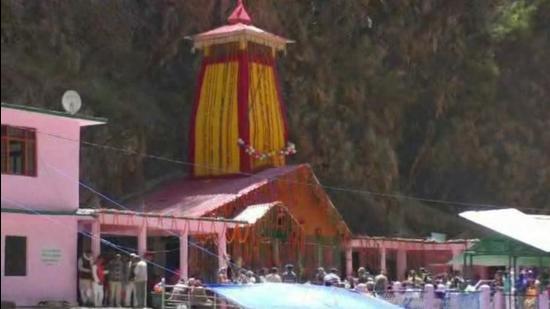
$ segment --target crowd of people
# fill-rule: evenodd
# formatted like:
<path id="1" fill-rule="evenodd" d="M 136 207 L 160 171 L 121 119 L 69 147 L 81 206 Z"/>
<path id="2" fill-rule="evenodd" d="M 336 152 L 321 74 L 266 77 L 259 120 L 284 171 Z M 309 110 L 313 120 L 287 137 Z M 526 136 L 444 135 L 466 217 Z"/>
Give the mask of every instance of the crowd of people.
<path id="1" fill-rule="evenodd" d="M 236 284 L 248 284 L 272 282 L 273 283 L 281 282 L 288 283 L 298 283 L 298 277 L 294 270 L 294 266 L 288 263 L 285 267 L 285 271 L 281 273 L 280 272 L 278 267 L 273 267 L 270 269 L 266 268 L 262 268 L 256 272 L 242 268 L 228 267 L 230 268 L 222 268 L 218 271 L 217 282 L 223 284 L 233 283 Z"/>
<path id="2" fill-rule="evenodd" d="M 306 284 L 329 286 L 342 288 L 355 289 L 369 293 L 382 293 L 388 289 L 389 283 L 387 276 L 383 271 L 379 272 L 375 275 L 371 275 L 364 267 L 360 267 L 357 272 L 357 276 L 342 279 L 339 269 L 333 267 L 326 270 L 322 267 L 319 267 L 311 280 L 304 282 Z M 217 280 L 219 284 L 240 284 L 271 283 L 299 283 L 299 279 L 294 269 L 294 264 L 286 264 L 282 273 L 278 267 L 266 268 L 262 268 L 256 272 L 242 268 L 236 269 L 232 267 L 219 269 Z"/>
<path id="3" fill-rule="evenodd" d="M 338 269 L 334 267 L 327 269 L 319 267 L 311 278 L 304 283 L 350 289 L 363 294 L 378 297 L 388 297 L 397 286 L 402 291 L 421 292 L 428 283 L 434 286 L 436 296 L 444 298 L 446 293 L 454 291 L 467 292 L 476 291 L 481 284 L 489 284 L 493 295 L 497 290 L 507 295 L 513 292 L 524 297 L 526 307 L 530 308 L 536 297 L 542 290 L 550 288 L 548 271 L 539 273 L 535 269 L 520 268 L 515 281 L 511 279 L 514 275 L 500 270 L 496 271 L 493 279 L 477 281 L 465 280 L 459 271 L 448 273 L 433 274 L 424 268 L 408 270 L 405 280 L 398 282 L 390 282 L 384 270 L 372 274 L 364 267 L 359 267 L 353 276 L 342 277 Z M 124 256 L 118 253 L 107 259 L 103 256 L 93 257 L 90 251 L 86 251 L 78 260 L 79 289 L 82 306 L 145 307 L 147 303 L 148 289 L 147 283 L 148 279 L 147 262 L 135 254 Z M 255 272 L 230 263 L 230 267 L 219 269 L 216 280 L 220 284 L 238 284 L 275 283 L 301 283 L 293 264 L 287 264 L 282 271 L 277 267 L 262 268 Z M 208 304 L 209 301 L 201 281 L 196 275 L 186 279 L 178 277 L 174 282 L 173 299 L 184 294 L 198 304 Z"/>
<path id="4" fill-rule="evenodd" d="M 500 270 L 495 273 L 494 278 L 491 282 L 492 294 L 499 290 L 506 295 L 510 295 L 514 294 L 520 296 L 522 300 L 524 308 L 535 308 L 537 296 L 542 292 L 545 291 L 550 295 L 550 274 L 548 270 L 543 271 L 533 268 L 526 268 L 520 267 L 517 277 L 515 281 L 512 280 L 512 275 L 508 272 Z"/>
<path id="5" fill-rule="evenodd" d="M 476 292 L 483 283 L 489 285 L 493 294 L 498 290 L 505 294 L 512 293 L 510 275 L 502 271 L 496 271 L 494 279 L 490 280 L 477 280 L 465 279 L 460 271 L 446 272 L 434 274 L 422 267 L 408 271 L 403 281 L 399 282 L 389 280 L 384 270 L 372 274 L 364 267 L 359 267 L 353 276 L 342 279 L 337 268 L 331 268 L 327 271 L 324 267 L 319 267 L 314 275 L 306 284 L 330 286 L 351 289 L 368 295 L 381 297 L 392 292 L 397 285 L 401 291 L 423 291 L 426 284 L 431 284 L 437 296 L 443 298 L 447 292 Z M 279 273 L 279 269 L 275 267 L 270 269 L 264 268 L 255 273 L 251 270 L 239 269 L 234 276 L 227 276 L 232 272 L 224 268 L 219 271 L 218 278 L 218 283 L 249 284 L 267 282 L 278 282 L 297 283 L 298 279 L 292 264 L 287 264 L 283 273 Z M 543 290 L 550 288 L 549 271 L 537 273 L 534 269 L 520 268 L 517 279 L 514 283 L 514 294 L 523 295 L 527 299 L 531 299 Z"/>
<path id="6" fill-rule="evenodd" d="M 145 307 L 148 292 L 147 283 L 148 277 L 146 261 L 134 253 L 124 257 L 120 254 L 115 254 L 112 258 L 108 259 L 103 256 L 93 257 L 90 251 L 86 251 L 78 260 L 78 266 L 79 290 L 80 302 L 82 306 L 91 306 L 100 307 L 104 306 L 119 307 Z"/>

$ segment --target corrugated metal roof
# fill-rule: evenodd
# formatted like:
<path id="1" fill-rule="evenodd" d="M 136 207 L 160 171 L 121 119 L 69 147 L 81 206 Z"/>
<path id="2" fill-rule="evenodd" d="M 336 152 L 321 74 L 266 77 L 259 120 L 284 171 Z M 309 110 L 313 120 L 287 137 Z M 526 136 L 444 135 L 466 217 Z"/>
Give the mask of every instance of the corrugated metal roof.
<path id="1" fill-rule="evenodd" d="M 550 252 L 550 216 L 534 215 L 528 215 L 516 209 L 511 208 L 505 209 L 479 211 L 467 211 L 459 214 L 460 216 L 494 231 L 505 236 L 516 240 L 546 252 Z"/>
<path id="2" fill-rule="evenodd" d="M 323 189 L 317 180 L 309 164 L 301 164 L 267 169 L 251 175 L 219 178 L 198 179 L 182 178 L 173 180 L 160 184 L 157 188 L 142 198 L 138 198 L 128 205 L 132 210 L 170 215 L 196 217 L 208 216 L 218 209 L 231 203 L 235 203 L 243 207 L 253 204 L 271 203 L 276 201 L 289 202 L 282 199 L 288 198 L 288 194 L 283 196 L 280 190 L 286 190 L 298 195 L 310 195 L 316 197 L 318 205 L 327 205 L 323 209 L 329 214 L 335 216 L 347 233 L 351 234 L 349 229 Z M 285 189 L 280 188 L 281 184 Z"/>
<path id="3" fill-rule="evenodd" d="M 250 176 L 238 176 L 227 178 L 193 179 L 183 178 L 170 181 L 159 186 L 159 189 L 145 196 L 144 200 L 145 206 L 144 212 L 156 212 L 164 214 L 170 214 L 186 216 L 203 216 L 212 211 L 269 183 L 269 181 L 294 172 L 305 166 L 302 165 L 296 165 L 269 169 L 262 171 Z M 141 204 L 136 203 L 130 206 L 135 210 L 142 211 Z"/>

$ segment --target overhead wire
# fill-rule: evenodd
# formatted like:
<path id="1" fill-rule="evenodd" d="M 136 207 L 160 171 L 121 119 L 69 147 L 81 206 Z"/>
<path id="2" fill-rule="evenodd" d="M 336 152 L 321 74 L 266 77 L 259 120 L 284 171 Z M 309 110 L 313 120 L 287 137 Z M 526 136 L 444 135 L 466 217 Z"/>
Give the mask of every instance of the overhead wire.
<path id="1" fill-rule="evenodd" d="M 70 181 L 76 182 L 81 186 L 111 203 L 117 206 L 122 209 L 131 211 L 133 210 L 123 205 L 112 198 L 102 193 L 90 186 L 85 184 L 81 181 L 77 179 L 78 180 L 71 179 L 71 177 L 63 172 L 59 169 L 47 163 L 47 168 L 52 170 L 58 174 L 64 177 Z M 192 246 L 206 253 L 207 254 L 215 257 L 224 259 L 226 263 L 230 266 L 238 266 L 237 264 L 233 263 L 226 257 L 218 254 L 209 250 L 205 247 L 201 246 L 198 244 L 188 239 L 188 243 Z M 172 236 L 178 237 L 181 241 L 182 236 L 170 230 L 165 231 Z"/>
<path id="2" fill-rule="evenodd" d="M 24 204 L 9 198 L 1 197 L 1 200 L 10 204 L 18 208 L 43 217 L 49 221 L 57 224 L 69 230 L 69 227 L 59 220 L 54 220 L 52 215 L 46 214 L 29 207 Z M 91 239 L 99 239 L 101 243 L 102 243 L 110 247 L 119 252 L 129 255 L 135 253 L 130 251 L 125 250 L 123 246 L 119 246 L 103 238 L 99 235 L 97 235 L 83 231 L 77 229 L 77 233 L 82 235 Z M 178 273 L 151 260 L 146 259 L 146 257 L 140 257 L 148 263 L 163 270 L 167 271 L 173 274 L 177 274 Z"/>
<path id="3" fill-rule="evenodd" d="M 511 208 L 510 206 L 484 203 L 476 203 L 428 198 L 392 193 L 386 193 L 378 192 L 362 189 L 358 189 L 327 185 L 316 182 L 306 182 L 281 178 L 280 176 L 269 178 L 257 175 L 257 174 L 239 171 L 236 175 L 246 176 L 260 180 L 272 180 L 284 182 L 292 184 L 316 187 L 321 187 L 329 191 L 337 191 L 358 194 L 370 195 L 384 198 L 403 199 L 450 206 L 458 206 L 496 209 Z M 51 133 L 36 130 L 37 133 L 89 146 L 118 152 L 133 156 L 137 156 L 186 166 L 198 166 L 202 168 L 220 172 L 223 172 L 223 169 L 211 167 L 207 165 L 194 163 L 141 152 L 125 149 L 118 147 L 80 140 L 70 138 Z M 550 211 L 544 209 L 523 207 L 520 209 L 546 213 L 550 213 Z"/>
<path id="4" fill-rule="evenodd" d="M 281 181 L 310 186 L 320 186 L 327 189 L 347 191 L 349 192 L 373 194 L 394 198 L 398 197 L 403 198 L 409 198 L 423 201 L 455 204 L 479 207 L 502 208 L 495 205 L 454 202 L 420 198 L 391 194 L 382 194 L 368 191 L 334 187 L 330 186 L 326 186 L 319 183 L 307 183 L 282 179 L 277 177 L 273 180 Z M 125 153 L 129 155 L 134 155 L 185 165 L 194 165 L 193 163 L 142 153 L 116 147 L 84 141 L 80 141 L 44 132 L 37 130 L 37 133 L 43 134 L 77 143 L 80 143 L 91 146 Z M 107 200 L 123 209 L 132 210 L 111 198 L 79 180 L 75 180 L 79 183 L 79 185 Z M 216 253 L 212 252 L 205 248 L 189 240 L 188 243 L 192 246 L 208 254 L 219 258 L 220 256 Z M 240 173 L 247 176 L 256 177 L 265 180 L 266 178 L 257 176 L 256 174 L 248 173 Z M 234 265 L 238 267 L 239 266 L 223 256 L 228 266 Z M 181 237 L 174 233 L 173 233 L 173 236 Z M 542 211 L 539 209 L 535 209 L 533 210 Z M 58 169 L 57 173 L 61 173 Z M 65 177 L 69 177 L 66 174 Z"/>

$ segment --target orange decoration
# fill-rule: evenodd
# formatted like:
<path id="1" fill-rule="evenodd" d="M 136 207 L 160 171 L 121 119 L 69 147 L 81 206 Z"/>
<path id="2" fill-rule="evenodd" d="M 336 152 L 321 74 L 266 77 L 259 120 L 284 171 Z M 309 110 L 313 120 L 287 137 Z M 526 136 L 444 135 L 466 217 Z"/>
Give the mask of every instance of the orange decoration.
<path id="1" fill-rule="evenodd" d="M 226 231 L 226 240 L 228 244 L 232 243 L 235 240 L 237 233 L 238 235 L 239 227 L 240 226 L 236 225 L 231 234 L 231 238 L 227 238 L 227 236 L 231 233 L 228 233 L 229 230 Z"/>
<path id="2" fill-rule="evenodd" d="M 239 236 L 239 243 L 245 243 L 248 238 L 250 234 L 250 228 L 251 230 L 250 226 L 247 226 L 246 229 L 246 234 L 242 234 L 244 235 L 244 238 L 240 238 Z"/>

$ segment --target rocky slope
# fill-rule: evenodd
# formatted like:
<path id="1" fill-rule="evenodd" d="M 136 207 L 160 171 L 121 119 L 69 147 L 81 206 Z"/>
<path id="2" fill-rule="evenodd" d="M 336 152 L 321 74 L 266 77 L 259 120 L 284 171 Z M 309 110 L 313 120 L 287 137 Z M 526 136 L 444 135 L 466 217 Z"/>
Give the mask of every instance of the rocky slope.
<path id="1" fill-rule="evenodd" d="M 430 231 L 441 231 L 456 235 L 465 230 L 455 213 L 468 207 L 459 204 L 437 203 L 384 195 L 403 195 L 434 199 L 543 209 L 550 210 L 550 4 L 549 0 L 443 1 L 430 0 L 408 1 L 361 0 L 354 1 L 294 0 L 248 0 L 247 5 L 256 25 L 296 40 L 280 63 L 284 97 L 287 103 L 291 137 L 299 152 L 292 160 L 296 162 L 310 162 L 325 185 L 364 191 L 328 189 L 335 203 L 355 231 L 376 234 L 422 235 Z M 184 37 L 222 24 L 235 2 L 227 0 L 145 1 L 28 1 L 2 0 L 1 35 L 2 44 L 1 101 L 60 109 L 60 96 L 67 89 L 77 89 L 83 97 L 85 113 L 109 117 L 109 126 L 85 130 L 84 140 L 186 161 L 187 137 L 193 89 L 199 58 L 190 52 L 190 44 Z M 152 159 L 84 145 L 82 177 L 85 181 L 119 199 L 142 190 L 161 179 L 186 172 L 185 164 Z M 92 203 L 92 195 L 83 191 L 83 204 Z"/>

